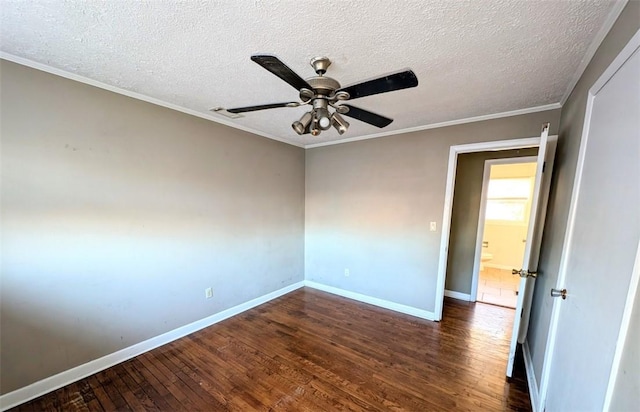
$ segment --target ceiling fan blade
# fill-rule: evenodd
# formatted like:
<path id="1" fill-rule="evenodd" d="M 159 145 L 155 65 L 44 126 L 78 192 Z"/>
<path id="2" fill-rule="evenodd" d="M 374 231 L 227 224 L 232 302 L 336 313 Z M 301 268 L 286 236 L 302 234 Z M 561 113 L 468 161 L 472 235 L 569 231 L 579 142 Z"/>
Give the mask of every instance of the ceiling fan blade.
<path id="1" fill-rule="evenodd" d="M 381 128 L 388 126 L 389 124 L 393 122 L 393 119 L 388 118 L 374 113 L 366 110 L 362 109 L 346 104 L 342 104 L 341 106 L 345 106 L 349 108 L 348 112 L 344 113 L 345 116 L 348 116 L 353 118 L 375 126 Z"/>
<path id="2" fill-rule="evenodd" d="M 227 109 L 228 112 L 233 113 L 240 113 L 247 112 L 256 111 L 275 108 L 288 107 L 295 107 L 300 104 L 296 102 L 285 102 L 287 103 L 282 103 L 268 104 L 252 106 L 236 108 L 231 109 Z"/>
<path id="3" fill-rule="evenodd" d="M 300 90 L 304 88 L 309 89 L 313 88 L 302 78 L 286 65 L 276 57 L 271 55 L 251 55 L 251 60 L 255 62 L 292 86 L 297 90 Z"/>
<path id="4" fill-rule="evenodd" d="M 338 90 L 347 92 L 350 96 L 350 100 L 372 95 L 394 91 L 418 86 L 418 80 L 413 71 L 409 70 L 403 71 L 385 75 L 375 79 L 362 82 L 354 85 L 348 86 Z"/>

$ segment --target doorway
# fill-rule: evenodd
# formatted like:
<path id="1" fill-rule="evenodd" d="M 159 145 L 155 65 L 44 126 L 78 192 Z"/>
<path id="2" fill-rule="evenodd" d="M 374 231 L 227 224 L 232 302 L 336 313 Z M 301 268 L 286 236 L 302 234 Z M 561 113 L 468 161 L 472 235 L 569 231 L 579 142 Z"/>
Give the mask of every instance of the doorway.
<path id="1" fill-rule="evenodd" d="M 496 164 L 503 160 L 509 163 L 515 163 L 521 158 L 526 158 L 527 163 L 538 154 L 538 147 L 530 147 L 509 150 L 491 151 L 482 151 L 467 153 L 463 153 L 458 156 L 454 188 L 453 192 L 450 235 L 448 244 L 445 288 L 447 296 L 469 301 L 476 301 L 478 281 L 478 275 L 481 261 L 479 255 L 481 251 L 485 251 L 485 264 L 487 249 L 481 249 L 484 218 L 484 203 L 489 179 L 487 161 Z M 521 259 L 513 268 L 519 268 L 522 263 Z"/>
<path id="2" fill-rule="evenodd" d="M 449 264 L 456 263 L 456 259 L 450 259 L 450 243 L 454 236 L 453 232 L 454 188 L 458 189 L 458 160 L 461 155 L 486 151 L 498 151 L 514 149 L 537 148 L 536 165 L 536 173 L 525 250 L 521 268 L 517 271 L 520 278 L 519 292 L 516 307 L 514 311 L 514 321 L 506 371 L 507 378 L 512 376 L 518 343 L 523 343 L 526 336 L 537 269 L 540 245 L 544 224 L 553 167 L 557 136 L 549 136 L 549 123 L 544 123 L 539 138 L 521 139 L 454 146 L 450 147 L 449 163 L 445 196 L 438 278 L 435 307 L 435 320 L 441 320 L 443 304 L 445 293 L 445 282 L 449 280 L 447 274 L 449 270 Z M 474 241 L 476 233 L 470 236 Z M 479 215 L 475 213 L 476 223 Z"/>
<path id="3" fill-rule="evenodd" d="M 531 210 L 536 170 L 536 158 L 532 156 L 485 160 L 476 242 L 474 268 L 471 291 L 471 300 L 512 308 L 516 308 L 520 278 L 512 273 L 512 269 L 520 267 L 523 260 Z"/>

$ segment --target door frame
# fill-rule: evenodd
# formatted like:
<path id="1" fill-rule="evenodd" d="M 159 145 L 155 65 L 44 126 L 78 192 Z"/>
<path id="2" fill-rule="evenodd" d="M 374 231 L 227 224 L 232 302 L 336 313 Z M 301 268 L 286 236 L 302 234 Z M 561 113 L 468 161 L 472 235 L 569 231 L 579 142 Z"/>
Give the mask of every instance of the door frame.
<path id="1" fill-rule="evenodd" d="M 443 307 L 444 302 L 446 273 L 452 214 L 453 198 L 458 158 L 459 154 L 489 151 L 493 151 L 539 147 L 541 140 L 541 136 L 535 137 L 504 140 L 451 146 L 449 154 L 446 186 L 442 222 L 442 230 L 435 299 L 434 320 L 438 321 L 442 320 Z"/>
<path id="2" fill-rule="evenodd" d="M 482 250 L 482 245 L 485 226 L 486 208 L 488 192 L 488 187 L 490 178 L 491 166 L 496 165 L 512 164 L 531 163 L 536 163 L 538 157 L 534 156 L 523 156 L 521 157 L 516 157 L 493 159 L 487 159 L 484 163 L 483 178 L 480 205 L 476 238 L 474 263 L 473 267 L 470 297 L 470 301 L 475 302 L 477 299 L 477 292 L 479 280 L 479 276 Z M 531 212 L 531 208 L 529 211 L 529 219 Z"/>
<path id="3" fill-rule="evenodd" d="M 579 196 L 589 135 L 594 100 L 598 93 L 640 46 L 640 29 L 629 41 L 589 90 L 588 94 L 580 145 L 573 186 L 558 275 L 555 288 L 563 289 L 566 280 L 570 246 L 573 240 L 577 205 Z M 625 341 L 630 322 L 631 312 L 634 306 L 635 296 L 640 277 L 640 245 L 639 245 L 632 274 L 615 351 L 603 408 L 605 412 L 609 410 Z M 539 394 L 538 411 L 545 411 L 547 396 L 552 360 L 555 349 L 561 308 L 561 300 L 554 298 L 552 306 L 551 317 L 539 388 Z"/>

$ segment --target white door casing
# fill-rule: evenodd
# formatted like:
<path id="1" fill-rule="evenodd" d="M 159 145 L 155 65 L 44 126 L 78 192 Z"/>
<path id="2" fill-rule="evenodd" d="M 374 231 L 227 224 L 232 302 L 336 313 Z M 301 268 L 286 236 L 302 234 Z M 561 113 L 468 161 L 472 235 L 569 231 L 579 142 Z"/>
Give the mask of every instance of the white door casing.
<path id="1" fill-rule="evenodd" d="M 469 153 L 492 150 L 505 150 L 532 147 L 539 147 L 538 159 L 547 159 L 547 166 L 542 161 L 537 168 L 535 190 L 539 191 L 542 187 L 548 188 L 543 192 L 544 196 L 534 194 L 532 205 L 531 217 L 536 216 L 538 210 L 545 211 L 548 199 L 548 190 L 555 151 L 557 136 L 548 136 L 549 125 L 545 124 L 541 137 L 498 141 L 452 146 L 450 149 L 442 224 L 442 231 L 434 312 L 436 321 L 442 320 L 445 280 L 446 275 L 448 247 L 450 234 L 452 206 L 458 155 L 464 153 Z M 527 309 L 526 317 L 523 317 L 522 327 L 514 325 L 514 330 L 511 343 L 513 356 L 509 356 L 507 372 L 507 376 L 511 375 L 515 358 L 515 349 L 517 345 L 517 339 L 522 328 L 522 334 L 525 337 L 528 324 L 531 298 L 524 299 L 525 294 L 522 290 L 527 282 L 521 281 L 518 304 L 521 309 L 520 313 Z M 544 217 L 529 220 L 530 227 L 539 228 L 534 237 L 532 229 L 527 232 L 533 241 L 528 241 L 527 260 L 527 264 L 537 264 Z M 534 267 L 522 265 L 526 270 L 535 271 Z M 515 317 L 520 323 L 520 316 Z M 536 204 L 536 211 L 532 210 Z M 540 179 L 544 175 L 544 180 Z"/>
<path id="2" fill-rule="evenodd" d="M 556 289 L 567 289 L 567 300 L 556 299 L 553 304 L 550 329 L 541 377 L 539 410 L 609 410 L 610 404 L 621 353 L 640 275 L 637 262 L 640 251 L 640 126 L 640 80 L 640 30 L 589 91 L 582 138 L 559 274 Z"/>
<path id="3" fill-rule="evenodd" d="M 439 321 L 442 319 L 447 262 L 448 248 L 450 237 L 451 219 L 457 162 L 458 154 L 486 151 L 518 149 L 536 147 L 540 144 L 540 137 L 527 138 L 495 141 L 451 146 L 449 155 L 448 164 L 447 179 L 445 191 L 445 198 L 443 210 L 441 243 L 440 249 L 435 301 L 434 320 Z"/>
<path id="4" fill-rule="evenodd" d="M 549 124 L 544 124 L 538 150 L 536 173 L 531 209 L 524 254 L 523 258 L 522 269 L 531 272 L 537 272 L 537 267 L 540 247 L 546 214 L 547 205 L 557 140 L 555 136 L 548 136 Z M 519 292 L 515 312 L 506 373 L 506 377 L 511 377 L 515 360 L 517 344 L 524 342 L 528 326 L 533 292 L 535 284 L 535 277 L 524 277 L 520 279 Z"/>
<path id="5" fill-rule="evenodd" d="M 517 139 L 499 140 L 491 142 L 474 143 L 452 146 L 449 150 L 449 160 L 447 170 L 447 179 L 444 198 L 444 208 L 442 214 L 442 234 L 440 238 L 440 256 L 438 260 L 438 274 L 436 286 L 435 308 L 434 313 L 434 320 L 438 321 L 442 320 L 442 309 L 444 305 L 444 285 L 447 272 L 447 256 L 449 252 L 449 241 L 451 226 L 451 214 L 453 206 L 453 195 L 455 183 L 456 169 L 458 166 L 458 155 L 465 153 L 471 153 L 495 150 L 501 150 L 522 149 L 532 147 L 538 147 L 540 144 L 540 137 L 527 137 L 529 138 Z"/>

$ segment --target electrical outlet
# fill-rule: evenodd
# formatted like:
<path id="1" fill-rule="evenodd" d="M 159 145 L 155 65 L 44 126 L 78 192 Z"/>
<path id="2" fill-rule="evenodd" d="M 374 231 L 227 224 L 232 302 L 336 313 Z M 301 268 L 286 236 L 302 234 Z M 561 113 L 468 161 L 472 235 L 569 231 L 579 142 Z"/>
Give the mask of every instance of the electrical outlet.
<path id="1" fill-rule="evenodd" d="M 206 288 L 205 291 L 205 296 L 208 300 L 209 299 L 213 297 L 213 292 L 212 288 Z"/>
<path id="2" fill-rule="evenodd" d="M 437 224 L 434 220 L 433 222 L 430 222 L 430 231 L 435 232 L 437 229 Z"/>
<path id="3" fill-rule="evenodd" d="M 350 270 L 348 269 L 344 269 L 344 275 L 345 277 L 349 277 L 350 275 Z"/>

